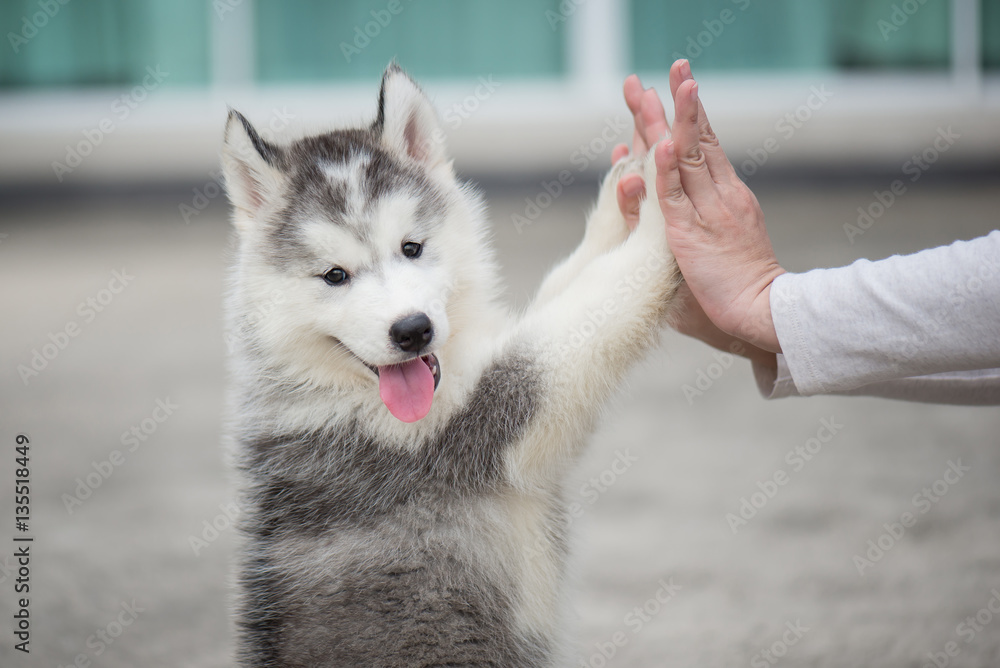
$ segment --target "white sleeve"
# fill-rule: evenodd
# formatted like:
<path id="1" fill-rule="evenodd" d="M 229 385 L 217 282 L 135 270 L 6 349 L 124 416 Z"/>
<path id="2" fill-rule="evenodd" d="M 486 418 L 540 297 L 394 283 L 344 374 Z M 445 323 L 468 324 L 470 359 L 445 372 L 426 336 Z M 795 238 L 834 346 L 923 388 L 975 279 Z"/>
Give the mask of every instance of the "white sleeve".
<path id="1" fill-rule="evenodd" d="M 768 397 L 822 394 L 862 394 L 947 403 L 1000 404 L 1000 230 L 986 236 L 905 256 L 895 256 L 876 262 L 860 260 L 847 267 L 781 275 L 772 284 L 770 298 L 772 315 L 783 354 L 779 355 L 777 375 L 755 367 L 760 390 Z"/>
<path id="2" fill-rule="evenodd" d="M 876 382 L 849 390 L 832 392 L 838 395 L 871 396 L 919 402 L 962 405 L 1000 405 L 1000 368 L 950 372 Z M 755 363 L 753 369 L 758 388 L 765 398 L 774 399 L 792 396 L 801 396 L 790 373 L 784 355 L 777 354 L 777 370 L 767 368 Z"/>

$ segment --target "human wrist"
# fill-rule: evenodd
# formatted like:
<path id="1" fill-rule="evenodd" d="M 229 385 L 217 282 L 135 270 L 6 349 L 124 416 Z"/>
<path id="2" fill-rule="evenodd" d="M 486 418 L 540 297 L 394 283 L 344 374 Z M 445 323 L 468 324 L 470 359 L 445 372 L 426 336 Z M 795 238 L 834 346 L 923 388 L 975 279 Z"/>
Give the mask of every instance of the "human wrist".
<path id="1" fill-rule="evenodd" d="M 777 357 L 778 353 L 771 352 L 754 346 L 751 354 L 747 356 L 752 365 L 755 367 L 767 370 L 772 375 L 776 375 L 777 369 Z"/>
<path id="2" fill-rule="evenodd" d="M 776 353 L 761 348 L 748 341 L 733 337 L 727 347 L 728 351 L 744 358 L 751 362 L 752 364 L 767 367 L 776 367 Z"/>
<path id="3" fill-rule="evenodd" d="M 753 299 L 747 314 L 733 335 L 748 342 L 765 353 L 770 354 L 780 353 L 781 349 L 771 311 L 770 302 L 770 293 L 774 279 L 786 272 L 778 266 L 770 277 L 766 279 L 764 286 Z"/>

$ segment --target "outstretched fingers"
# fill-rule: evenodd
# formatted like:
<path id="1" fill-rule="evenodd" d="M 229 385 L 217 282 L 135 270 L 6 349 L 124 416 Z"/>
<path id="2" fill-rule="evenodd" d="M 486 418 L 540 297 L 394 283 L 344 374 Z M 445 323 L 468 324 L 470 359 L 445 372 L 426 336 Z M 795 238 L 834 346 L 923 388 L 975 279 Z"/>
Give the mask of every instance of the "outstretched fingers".
<path id="1" fill-rule="evenodd" d="M 738 180 L 735 170 L 729 160 L 721 146 L 712 128 L 700 98 L 697 101 L 698 116 L 697 121 L 700 148 L 713 179 L 720 183 L 727 180 Z M 671 68 L 669 78 L 672 97 L 676 99 L 681 83 L 693 79 L 689 62 L 685 58 L 675 62 Z"/>
<path id="2" fill-rule="evenodd" d="M 639 155 L 645 153 L 660 140 L 669 135 L 670 130 L 662 103 L 654 89 L 645 89 L 637 75 L 632 74 L 625 81 L 623 89 L 625 100 L 634 120 L 634 129 L 632 145 L 632 154 Z M 617 146 L 613 157 L 617 156 Z"/>
<path id="3" fill-rule="evenodd" d="M 621 160 L 631 155 L 639 156 L 644 154 L 669 131 L 662 104 L 654 90 L 644 88 L 637 75 L 632 74 L 624 81 L 623 92 L 626 103 L 633 117 L 634 127 L 631 151 L 626 143 L 618 144 L 612 150 L 612 164 L 616 164 Z M 623 176 L 617 185 L 616 192 L 618 205 L 629 229 L 634 230 L 638 223 L 640 206 L 646 190 L 642 175 L 631 173 Z"/>
<path id="4" fill-rule="evenodd" d="M 646 152 L 651 145 L 646 143 L 645 136 L 644 118 L 642 112 L 642 106 L 645 90 L 638 76 L 633 74 L 626 78 L 623 88 L 624 98 L 634 120 L 634 129 L 632 145 L 634 153 L 639 154 Z"/>
<path id="5" fill-rule="evenodd" d="M 640 112 L 645 142 L 647 149 L 670 135 L 670 129 L 665 116 L 665 112 L 662 102 L 654 89 L 650 88 L 643 92 L 642 104 Z"/>
<path id="6" fill-rule="evenodd" d="M 699 116 L 697 83 L 692 80 L 686 80 L 679 85 L 674 96 L 675 112 L 673 136 L 680 177 L 685 191 L 697 208 L 718 206 L 719 197 L 716 183 L 713 178 L 701 146 L 701 139 L 698 121 Z"/>
<path id="7" fill-rule="evenodd" d="M 665 140 L 656 147 L 654 157 L 657 170 L 655 185 L 657 198 L 666 222 L 668 239 L 670 239 L 672 230 L 683 232 L 698 224 L 700 219 L 696 208 L 685 190 L 682 180 L 676 144 L 671 140 Z"/>

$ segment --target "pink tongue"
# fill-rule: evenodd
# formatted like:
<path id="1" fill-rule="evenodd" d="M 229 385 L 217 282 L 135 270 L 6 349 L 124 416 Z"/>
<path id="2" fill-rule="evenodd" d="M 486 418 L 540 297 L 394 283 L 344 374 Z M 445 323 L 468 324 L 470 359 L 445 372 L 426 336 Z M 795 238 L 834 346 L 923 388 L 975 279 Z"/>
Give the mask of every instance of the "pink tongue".
<path id="1" fill-rule="evenodd" d="M 420 357 L 401 364 L 379 367 L 379 379 L 380 397 L 391 413 L 398 419 L 404 422 L 411 423 L 419 420 L 426 416 L 431 407 L 434 391 L 434 378 L 427 364 Z"/>

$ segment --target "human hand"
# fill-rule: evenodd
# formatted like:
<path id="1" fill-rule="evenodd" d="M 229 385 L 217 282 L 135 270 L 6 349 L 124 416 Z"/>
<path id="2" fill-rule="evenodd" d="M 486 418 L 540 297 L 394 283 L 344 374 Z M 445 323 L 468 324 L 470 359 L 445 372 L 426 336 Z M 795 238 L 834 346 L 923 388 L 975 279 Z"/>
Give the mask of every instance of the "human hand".
<path id="1" fill-rule="evenodd" d="M 675 107 L 673 137 L 658 143 L 655 155 L 657 167 L 656 194 L 665 219 L 667 239 L 700 310 L 723 334 L 747 341 L 764 351 L 781 352 L 770 311 L 769 296 L 771 281 L 784 272 L 778 263 L 765 227 L 763 214 L 754 195 L 739 178 L 722 149 L 708 121 L 687 61 L 679 60 L 671 68 L 670 85 Z M 668 129 L 662 106 L 652 90 L 644 90 L 634 74 L 625 81 L 625 96 L 636 124 L 634 147 L 648 147 L 660 140 Z M 644 186 L 624 177 L 619 185 L 619 204 L 627 220 L 636 215 Z M 685 318 L 696 318 L 696 313 L 681 314 L 680 332 Z M 687 327 L 693 332 L 708 334 L 703 327 Z M 616 147 L 612 157 L 622 157 L 622 146 Z"/>
<path id="2" fill-rule="evenodd" d="M 644 89 L 637 75 L 632 74 L 625 80 L 624 91 L 626 103 L 633 116 L 634 122 L 633 142 L 631 152 L 627 144 L 619 144 L 612 150 L 612 164 L 631 154 L 642 156 L 659 140 L 669 136 L 670 130 L 662 104 L 654 89 Z M 639 207 L 645 191 L 645 184 L 641 174 L 631 173 L 622 177 L 617 186 L 617 198 L 619 206 L 630 229 L 634 229 L 639 220 Z"/>
<path id="3" fill-rule="evenodd" d="M 676 296 L 677 304 L 670 323 L 680 333 L 700 340 L 720 350 L 739 355 L 766 366 L 773 366 L 775 362 L 773 354 L 727 333 L 718 328 L 706 314 L 686 284 L 681 286 Z M 625 100 L 634 118 L 634 132 L 631 152 L 627 144 L 619 144 L 613 149 L 611 162 L 615 163 L 633 152 L 637 154 L 644 153 L 657 142 L 670 136 L 670 130 L 661 101 L 654 89 L 645 89 L 637 76 L 633 74 L 625 80 L 624 89 Z M 638 223 L 639 208 L 646 189 L 642 175 L 631 173 L 624 175 L 617 187 L 617 197 L 620 208 L 631 229 Z M 682 82 L 680 69 L 674 69 L 671 74 L 672 90 Z"/>
<path id="4" fill-rule="evenodd" d="M 686 283 L 681 285 L 675 297 L 675 306 L 672 310 L 670 324 L 680 333 L 697 339 L 721 351 L 741 356 L 760 366 L 776 370 L 776 358 L 774 352 L 764 350 L 747 341 L 724 332 L 715 325 L 706 314 Z"/>

